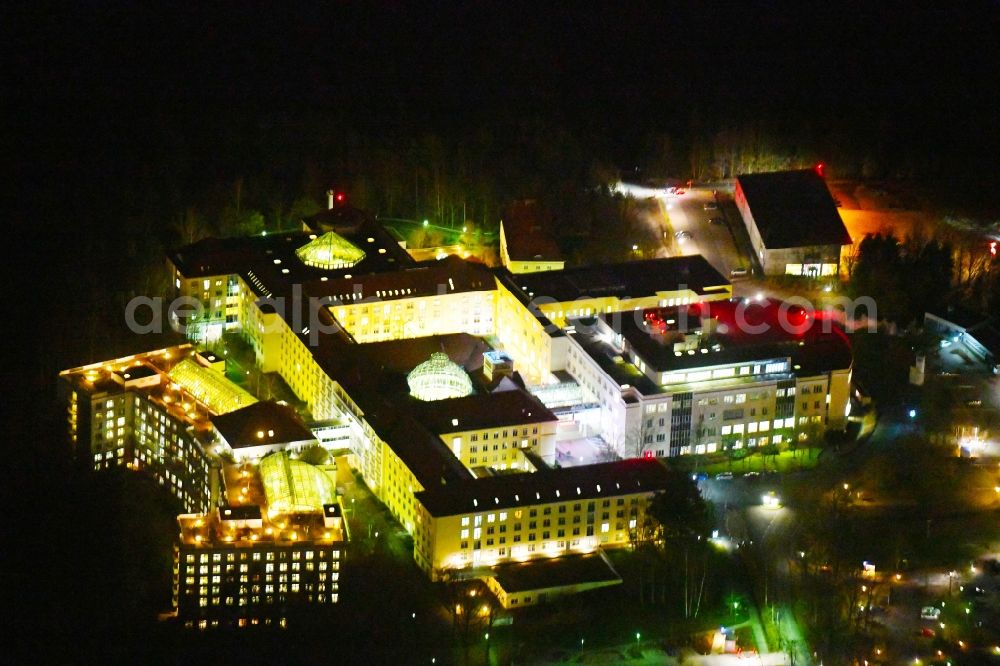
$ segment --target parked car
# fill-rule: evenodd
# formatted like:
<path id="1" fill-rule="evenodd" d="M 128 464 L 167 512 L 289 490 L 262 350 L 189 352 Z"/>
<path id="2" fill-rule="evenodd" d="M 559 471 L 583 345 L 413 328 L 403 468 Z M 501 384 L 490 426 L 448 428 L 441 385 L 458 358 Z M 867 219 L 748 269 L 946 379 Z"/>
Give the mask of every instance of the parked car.
<path id="1" fill-rule="evenodd" d="M 715 478 L 717 480 L 729 480 L 733 478 L 733 474 L 730 472 L 724 472 L 716 475 Z"/>
<path id="2" fill-rule="evenodd" d="M 920 615 L 921 619 L 935 621 L 939 619 L 941 613 L 941 609 L 933 606 L 930 606 L 921 608 Z"/>
<path id="3" fill-rule="evenodd" d="M 681 241 L 690 239 L 692 237 L 690 232 L 682 230 L 683 231 L 678 231 L 674 234 L 676 239 L 681 240 Z"/>
<path id="4" fill-rule="evenodd" d="M 744 277 L 748 275 L 748 269 L 744 267 L 740 267 L 730 270 L 731 277 Z"/>
<path id="5" fill-rule="evenodd" d="M 717 210 L 718 206 L 717 202 L 713 201 L 709 201 L 704 204 L 704 209 L 707 210 Z"/>
<path id="6" fill-rule="evenodd" d="M 711 224 L 716 225 L 724 225 L 725 223 L 725 219 L 721 217 L 714 217 L 709 220 L 710 225 Z"/>

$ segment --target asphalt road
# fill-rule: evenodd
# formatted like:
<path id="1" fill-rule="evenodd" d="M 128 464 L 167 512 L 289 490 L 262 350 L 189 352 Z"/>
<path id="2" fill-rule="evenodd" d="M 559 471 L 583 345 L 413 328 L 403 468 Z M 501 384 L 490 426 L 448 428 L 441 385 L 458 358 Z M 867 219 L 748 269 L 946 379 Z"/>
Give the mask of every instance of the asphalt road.
<path id="1" fill-rule="evenodd" d="M 732 269 L 748 266 L 746 259 L 742 258 L 735 244 L 730 224 L 739 224 L 740 220 L 726 220 L 726 224 L 711 224 L 710 219 L 718 217 L 726 219 L 725 213 L 720 209 L 705 209 L 705 205 L 716 200 L 712 189 L 693 188 L 678 196 L 670 196 L 663 200 L 673 233 L 686 232 L 690 237 L 676 242 L 674 246 L 676 254 L 685 255 L 700 254 L 725 277 L 729 277 Z"/>
<path id="2" fill-rule="evenodd" d="M 751 265 L 741 254 L 734 239 L 734 231 L 740 233 L 742 221 L 725 207 L 706 209 L 705 205 L 715 201 L 715 190 L 709 187 L 683 188 L 684 194 L 669 194 L 663 189 L 623 183 L 618 183 L 615 187 L 618 192 L 641 199 L 657 199 L 660 203 L 661 214 L 648 216 L 648 222 L 661 234 L 662 246 L 655 251 L 655 257 L 684 256 L 700 254 L 725 277 L 729 277 L 732 269 Z M 710 224 L 711 218 L 724 218 L 725 224 Z M 684 232 L 688 237 L 676 238 L 675 234 Z"/>

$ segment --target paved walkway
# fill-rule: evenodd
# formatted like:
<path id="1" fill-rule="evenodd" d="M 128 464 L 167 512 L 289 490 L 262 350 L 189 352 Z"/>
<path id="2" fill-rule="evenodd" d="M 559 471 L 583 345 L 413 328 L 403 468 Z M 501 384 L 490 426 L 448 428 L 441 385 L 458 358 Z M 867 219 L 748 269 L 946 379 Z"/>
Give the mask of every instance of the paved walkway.
<path id="1" fill-rule="evenodd" d="M 685 664 L 699 664 L 707 666 L 723 666 L 727 665 L 754 666 L 758 665 L 769 666 L 777 666 L 790 664 L 789 656 L 783 652 L 770 652 L 772 653 L 733 655 L 729 654 L 717 655 L 696 655 L 687 657 L 684 661 Z"/>

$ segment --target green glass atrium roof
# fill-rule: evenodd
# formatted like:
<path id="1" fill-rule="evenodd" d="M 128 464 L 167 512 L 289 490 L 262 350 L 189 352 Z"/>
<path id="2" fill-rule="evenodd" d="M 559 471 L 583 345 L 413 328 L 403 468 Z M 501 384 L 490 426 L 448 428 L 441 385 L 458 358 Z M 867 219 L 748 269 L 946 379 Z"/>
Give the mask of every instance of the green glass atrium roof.
<path id="1" fill-rule="evenodd" d="M 229 380 L 217 370 L 205 367 L 190 358 L 186 358 L 181 361 L 168 373 L 171 380 L 179 385 L 186 391 L 216 414 L 224 414 L 257 402 L 256 398 Z"/>
<path id="2" fill-rule="evenodd" d="M 333 270 L 353 267 L 365 257 L 365 252 L 361 250 L 338 234 L 332 231 L 316 238 L 296 250 L 296 254 L 305 265 L 326 270 Z"/>
<path id="3" fill-rule="evenodd" d="M 431 353 L 430 358 L 416 367 L 408 374 L 407 379 L 411 395 L 419 400 L 430 401 L 467 396 L 473 394 L 473 386 L 470 378 L 463 368 L 452 361 L 446 354 L 439 352 Z"/>
<path id="4" fill-rule="evenodd" d="M 324 504 L 333 504 L 336 499 L 336 487 L 334 482 L 323 470 L 302 461 L 291 459 L 287 452 L 282 451 L 265 456 L 259 464 L 259 473 L 264 489 L 269 515 L 293 513 L 322 512 Z"/>

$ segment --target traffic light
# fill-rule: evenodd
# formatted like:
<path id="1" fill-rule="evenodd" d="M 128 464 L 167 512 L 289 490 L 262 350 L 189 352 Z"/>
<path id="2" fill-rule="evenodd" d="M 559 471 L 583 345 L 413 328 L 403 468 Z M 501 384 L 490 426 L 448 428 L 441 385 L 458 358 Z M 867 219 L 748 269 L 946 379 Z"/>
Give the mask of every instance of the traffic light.
<path id="1" fill-rule="evenodd" d="M 824 175 L 825 164 L 821 162 L 816 165 L 815 169 L 817 173 L 821 178 L 825 176 Z"/>
<path id="2" fill-rule="evenodd" d="M 335 195 L 335 200 L 338 202 L 342 202 L 345 200 L 345 196 L 343 192 L 337 192 Z"/>
<path id="3" fill-rule="evenodd" d="M 993 240 L 989 242 L 989 249 L 991 257 L 996 257 L 998 250 L 998 241 Z"/>

